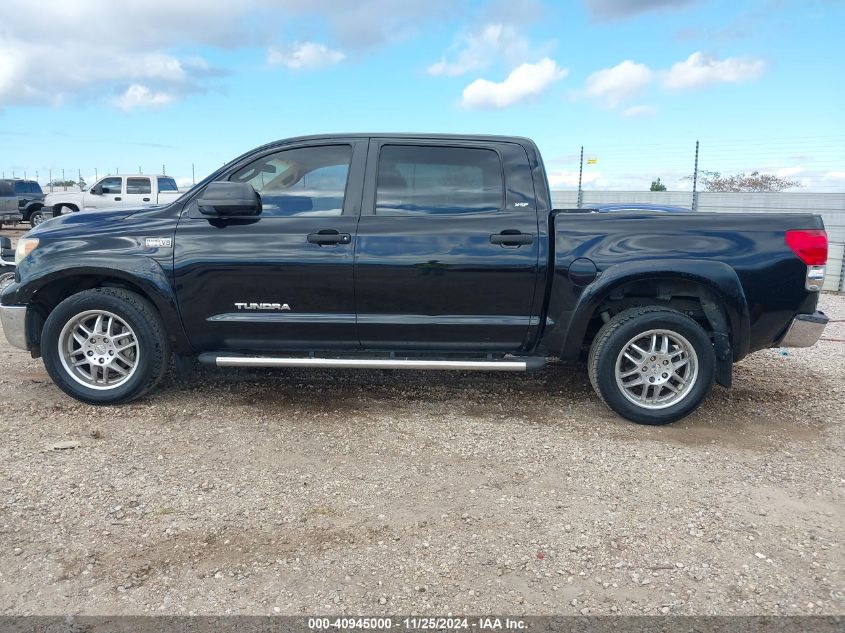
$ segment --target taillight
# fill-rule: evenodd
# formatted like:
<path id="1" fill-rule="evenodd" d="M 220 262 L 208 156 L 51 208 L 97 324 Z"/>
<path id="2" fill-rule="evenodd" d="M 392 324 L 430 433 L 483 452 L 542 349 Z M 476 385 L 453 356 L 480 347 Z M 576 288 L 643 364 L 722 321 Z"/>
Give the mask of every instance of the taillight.
<path id="1" fill-rule="evenodd" d="M 801 260 L 808 266 L 822 266 L 826 264 L 828 253 L 828 242 L 826 230 L 813 229 L 811 230 L 790 230 L 786 232 L 785 239 L 786 243 Z"/>

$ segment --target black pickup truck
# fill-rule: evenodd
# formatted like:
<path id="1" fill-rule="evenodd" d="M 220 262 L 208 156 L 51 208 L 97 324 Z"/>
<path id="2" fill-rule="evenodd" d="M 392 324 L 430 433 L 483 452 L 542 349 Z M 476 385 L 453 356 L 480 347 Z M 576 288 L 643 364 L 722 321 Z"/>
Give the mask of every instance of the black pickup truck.
<path id="1" fill-rule="evenodd" d="M 4 333 L 12 344 L 42 358 L 54 382 L 69 395 L 88 403 L 115 404 L 138 398 L 156 385 L 168 368 L 172 353 L 220 366 L 441 369 L 499 371 L 541 370 L 549 358 L 585 362 L 593 387 L 605 403 L 625 418 L 650 425 L 672 422 L 695 410 L 715 382 L 730 387 L 733 363 L 762 348 L 814 345 L 828 321 L 816 308 L 827 256 L 827 239 L 820 216 L 807 214 L 725 215 L 650 212 L 594 213 L 553 209 L 542 160 L 535 144 L 524 137 L 356 134 L 294 138 L 262 146 L 232 161 L 172 203 L 160 208 L 79 213 L 48 220 L 18 241 L 16 279 L 0 297 Z"/>

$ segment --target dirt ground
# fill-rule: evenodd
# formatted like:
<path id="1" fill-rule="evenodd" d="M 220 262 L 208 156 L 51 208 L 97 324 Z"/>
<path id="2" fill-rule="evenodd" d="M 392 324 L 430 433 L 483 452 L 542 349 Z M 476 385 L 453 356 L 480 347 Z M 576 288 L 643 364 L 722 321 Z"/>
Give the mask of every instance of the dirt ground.
<path id="1" fill-rule="evenodd" d="M 845 416 L 845 296 L 823 295 L 821 305 L 835 321 L 815 349 L 759 352 L 736 365 L 734 389 L 716 388 L 699 412 L 673 426 L 641 427 L 616 417 L 593 395 L 582 367 L 558 367 L 528 375 L 367 371 L 256 371 L 201 369 L 182 381 L 170 375 L 159 390 L 130 406 L 94 408 L 69 399 L 52 384 L 40 362 L 0 341 L 0 614 L 378 614 L 427 613 L 592 614 L 845 614 L 845 509 L 843 505 Z M 59 442 L 78 442 L 76 449 L 56 449 Z"/>

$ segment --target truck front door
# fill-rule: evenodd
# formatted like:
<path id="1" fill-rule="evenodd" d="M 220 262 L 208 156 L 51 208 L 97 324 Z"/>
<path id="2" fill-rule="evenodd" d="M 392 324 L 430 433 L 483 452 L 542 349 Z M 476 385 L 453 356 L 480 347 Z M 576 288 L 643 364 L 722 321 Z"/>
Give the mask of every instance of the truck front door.
<path id="1" fill-rule="evenodd" d="M 83 201 L 83 209 L 88 210 L 114 208 L 122 206 L 123 194 L 123 178 L 119 176 L 109 176 L 103 178 L 88 190 L 82 193 Z"/>
<path id="2" fill-rule="evenodd" d="M 226 219 L 201 215 L 195 200 L 185 206 L 177 229 L 174 248 L 174 271 L 179 307 L 188 337 L 198 351 L 233 351 L 260 352 L 358 347 L 355 319 L 353 272 L 354 237 L 359 214 L 367 140 L 341 140 L 292 146 L 267 152 L 224 177 L 231 181 L 250 182 L 261 197 L 263 211 L 256 219 Z"/>
<path id="3" fill-rule="evenodd" d="M 518 352 L 525 346 L 531 326 L 538 325 L 534 303 L 540 248 L 534 195 L 526 151 L 518 144 L 392 139 L 382 138 L 370 142 L 363 208 L 358 230 L 355 260 L 355 277 L 359 335 L 364 348 Z"/>

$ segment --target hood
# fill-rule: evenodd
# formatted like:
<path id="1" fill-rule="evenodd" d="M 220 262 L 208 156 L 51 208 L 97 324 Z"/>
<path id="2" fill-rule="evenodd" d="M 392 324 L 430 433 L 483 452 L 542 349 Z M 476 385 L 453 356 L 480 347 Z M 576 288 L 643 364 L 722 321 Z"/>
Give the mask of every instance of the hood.
<path id="1" fill-rule="evenodd" d="M 121 209 L 86 211 L 62 215 L 43 222 L 28 232 L 27 236 L 37 237 L 40 235 L 66 229 L 75 230 L 84 230 L 86 226 L 99 227 L 112 222 L 122 220 L 145 209 L 135 208 L 119 208 Z"/>

